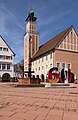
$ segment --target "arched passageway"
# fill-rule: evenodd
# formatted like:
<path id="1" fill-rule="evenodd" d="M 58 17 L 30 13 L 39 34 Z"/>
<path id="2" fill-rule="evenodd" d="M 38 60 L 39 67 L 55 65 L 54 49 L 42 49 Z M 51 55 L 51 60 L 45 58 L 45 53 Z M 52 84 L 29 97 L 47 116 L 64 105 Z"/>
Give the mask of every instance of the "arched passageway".
<path id="1" fill-rule="evenodd" d="M 4 73 L 2 77 L 2 82 L 10 82 L 10 74 L 6 73 Z"/>

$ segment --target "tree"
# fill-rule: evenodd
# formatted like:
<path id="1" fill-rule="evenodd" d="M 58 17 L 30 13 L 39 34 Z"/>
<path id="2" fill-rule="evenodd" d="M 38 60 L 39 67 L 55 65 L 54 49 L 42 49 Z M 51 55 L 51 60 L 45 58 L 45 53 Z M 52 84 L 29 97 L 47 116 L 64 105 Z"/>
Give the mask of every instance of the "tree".
<path id="1" fill-rule="evenodd" d="M 18 76 L 24 77 L 24 59 L 22 59 L 22 60 L 14 65 L 14 71 L 16 75 L 16 76 L 20 77 Z"/>

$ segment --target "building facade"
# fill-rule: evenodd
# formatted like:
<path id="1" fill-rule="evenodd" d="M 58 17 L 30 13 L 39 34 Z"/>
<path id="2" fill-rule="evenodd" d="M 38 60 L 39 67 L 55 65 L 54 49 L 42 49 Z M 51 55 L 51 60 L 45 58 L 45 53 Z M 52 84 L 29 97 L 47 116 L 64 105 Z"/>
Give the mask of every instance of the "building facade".
<path id="1" fill-rule="evenodd" d="M 14 58 L 15 54 L 8 45 L 2 37 L 1 35 L 0 37 L 0 81 L 6 82 L 7 81 L 11 81 L 14 77 L 14 66 L 13 61 L 14 63 Z"/>
<path id="2" fill-rule="evenodd" d="M 58 67 L 58 71 L 59 71 L 63 68 L 69 68 L 71 70 L 73 77 L 73 79 L 78 79 L 78 60 L 77 62 L 78 58 L 78 37 L 76 32 L 73 26 L 71 26 L 69 27 L 62 32 L 60 33 L 56 36 L 48 41 L 44 44 L 41 46 L 37 48 L 39 49 L 35 51 L 32 57 L 32 70 L 36 72 L 34 73 L 35 77 L 39 75 L 39 77 L 43 76 L 45 81 L 47 78 L 47 74 L 50 68 L 51 69 L 53 67 Z M 25 52 L 24 55 L 25 57 Z M 31 49 L 32 51 L 32 48 Z"/>

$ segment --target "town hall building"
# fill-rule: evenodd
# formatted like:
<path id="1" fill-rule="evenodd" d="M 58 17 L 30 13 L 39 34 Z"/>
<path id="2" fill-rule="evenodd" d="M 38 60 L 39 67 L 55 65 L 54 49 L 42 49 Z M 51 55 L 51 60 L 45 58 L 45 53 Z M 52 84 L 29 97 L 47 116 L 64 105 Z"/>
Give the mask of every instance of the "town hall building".
<path id="1" fill-rule="evenodd" d="M 41 78 L 42 74 L 43 75 L 45 80 L 47 79 L 47 74 L 50 69 L 54 67 L 58 67 L 59 72 L 62 68 L 69 68 L 71 71 L 73 75 L 73 79 L 78 79 L 78 36 L 76 32 L 76 31 L 73 26 L 71 26 L 66 29 L 53 38 L 47 41 L 47 42 L 40 46 L 38 46 L 39 41 L 39 37 L 37 33 L 36 26 L 36 18 L 33 11 L 31 10 L 27 17 L 26 22 L 26 33 L 24 37 L 24 71 L 26 71 L 28 70 L 29 60 L 29 49 L 30 49 L 31 53 L 32 65 L 31 67 L 34 72 L 35 77 L 38 76 Z M 31 35 L 31 43 L 29 40 L 29 38 Z M 31 46 L 31 48 L 29 48 L 29 42 L 30 42 Z"/>
<path id="2" fill-rule="evenodd" d="M 0 83 L 1 81 L 4 82 L 9 82 L 13 80 L 15 76 L 14 69 L 14 60 L 15 54 L 12 50 L 8 45 L 1 35 L 0 36 Z"/>

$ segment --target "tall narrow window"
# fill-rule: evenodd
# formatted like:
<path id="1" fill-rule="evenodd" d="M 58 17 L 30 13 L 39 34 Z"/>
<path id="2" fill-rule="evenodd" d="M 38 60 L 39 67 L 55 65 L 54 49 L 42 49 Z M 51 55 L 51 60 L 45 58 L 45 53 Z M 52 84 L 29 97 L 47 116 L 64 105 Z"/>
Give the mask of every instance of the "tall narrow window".
<path id="1" fill-rule="evenodd" d="M 38 63 L 40 63 L 40 59 L 38 59 Z"/>
<path id="2" fill-rule="evenodd" d="M 10 64 L 7 64 L 7 70 L 10 70 Z"/>
<path id="3" fill-rule="evenodd" d="M 0 71 L 1 69 L 1 63 L 0 65 Z"/>
<path id="4" fill-rule="evenodd" d="M 42 62 L 44 62 L 44 57 L 42 57 Z"/>
<path id="5" fill-rule="evenodd" d="M 44 66 L 42 66 L 42 70 L 44 70 Z"/>
<path id="6" fill-rule="evenodd" d="M 61 63 L 57 62 L 57 67 L 60 68 L 60 64 Z"/>
<path id="7" fill-rule="evenodd" d="M 39 72 L 40 71 L 40 67 L 38 67 Z"/>
<path id="8" fill-rule="evenodd" d="M 36 70 L 37 72 L 37 67 Z"/>
<path id="9" fill-rule="evenodd" d="M 48 67 L 48 65 L 46 65 L 46 70 Z"/>
<path id="10" fill-rule="evenodd" d="M 2 70 L 5 70 L 6 68 L 6 64 L 2 64 Z"/>
<path id="11" fill-rule="evenodd" d="M 66 66 L 66 64 L 64 63 L 62 63 L 62 67 L 65 68 Z"/>
<path id="12" fill-rule="evenodd" d="M 48 59 L 48 55 L 46 55 L 46 62 Z"/>
<path id="13" fill-rule="evenodd" d="M 50 65 L 50 68 L 52 68 L 52 62 Z"/>
<path id="14" fill-rule="evenodd" d="M 68 68 L 71 68 L 71 64 L 69 62 L 67 65 Z"/>
<path id="15" fill-rule="evenodd" d="M 52 53 L 50 53 L 50 59 L 52 59 Z"/>

